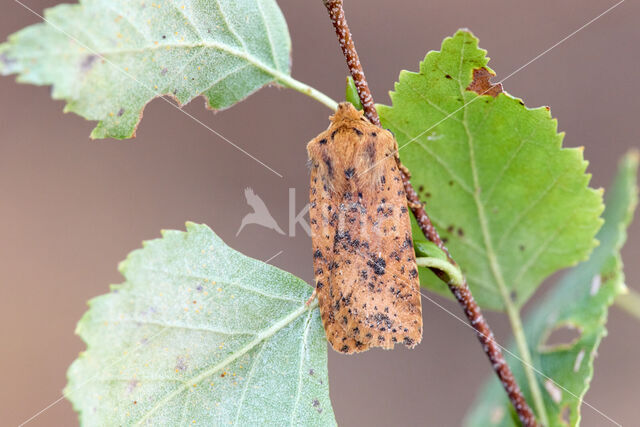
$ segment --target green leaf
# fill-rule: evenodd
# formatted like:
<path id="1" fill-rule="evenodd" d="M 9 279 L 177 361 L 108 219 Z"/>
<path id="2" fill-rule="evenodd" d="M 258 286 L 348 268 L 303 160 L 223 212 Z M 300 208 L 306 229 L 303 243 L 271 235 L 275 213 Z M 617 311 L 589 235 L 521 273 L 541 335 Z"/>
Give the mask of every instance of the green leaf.
<path id="1" fill-rule="evenodd" d="M 345 96 L 345 100 L 353 105 L 358 110 L 363 110 L 363 106 L 359 97 L 358 91 L 352 76 L 348 76 L 346 80 Z"/>
<path id="2" fill-rule="evenodd" d="M 414 242 L 414 249 L 417 257 L 431 257 L 446 261 L 448 260 L 446 253 L 441 249 L 433 242 L 424 240 L 416 239 Z"/>
<path id="3" fill-rule="evenodd" d="M 89 347 L 71 366 L 68 373 L 69 381 L 65 394 L 72 402 L 84 425 L 127 425 L 136 424 L 163 425 L 291 425 L 300 423 L 310 425 L 334 425 L 335 421 L 328 393 L 326 341 L 316 302 L 309 309 L 305 304 L 312 291 L 306 283 L 290 274 L 257 260 L 246 257 L 227 246 L 207 226 L 187 223 L 187 232 L 165 231 L 162 238 L 145 243 L 143 249 L 132 252 L 119 268 L 127 282 L 113 288 L 111 293 L 92 299 L 89 310 L 78 324 L 77 331 Z"/>
<path id="4" fill-rule="evenodd" d="M 53 98 L 67 100 L 66 110 L 100 122 L 92 134 L 93 138 L 128 138 L 134 135 L 145 105 L 156 96 L 169 95 L 182 105 L 203 94 L 210 108 L 221 109 L 231 106 L 270 82 L 288 78 L 290 71 L 291 44 L 286 23 L 275 0 L 186 0 L 180 1 L 82 0 L 78 5 L 63 4 L 45 11 L 46 22 L 28 27 L 10 36 L 7 43 L 0 45 L 0 74 L 19 74 L 19 81 L 39 85 L 53 85 Z"/>
<path id="5" fill-rule="evenodd" d="M 580 407 L 593 375 L 593 361 L 600 341 L 606 334 L 605 324 L 608 309 L 615 297 L 625 290 L 620 251 L 626 239 L 626 231 L 637 203 L 637 183 L 638 153 L 633 153 L 624 158 L 614 183 L 607 195 L 607 207 L 604 215 L 605 223 L 598 235 L 601 243 L 588 261 L 571 270 L 533 311 L 525 322 L 526 337 L 532 352 L 533 363 L 544 376 L 538 375 L 537 380 L 543 390 L 545 405 L 551 425 L 577 425 L 580 420 Z M 513 410 L 497 380 L 492 377 L 481 392 L 467 420 L 469 426 L 498 425 L 502 426 L 519 425 L 515 420 Z M 555 330 L 569 327 L 577 330 L 575 341 L 552 344 L 547 341 Z M 511 357 L 506 357 L 520 384 L 526 383 L 522 366 Z M 515 345 L 510 345 L 510 352 L 516 352 Z M 529 400 L 530 394 L 524 393 Z"/>
<path id="6" fill-rule="evenodd" d="M 401 161 L 412 171 L 412 183 L 426 203 L 429 214 L 467 278 L 478 304 L 486 308 L 504 310 L 507 303 L 518 307 L 525 303 L 542 281 L 555 271 L 586 259 L 595 245 L 594 237 L 601 224 L 602 192 L 588 188 L 589 178 L 580 148 L 562 149 L 562 137 L 547 108 L 527 109 L 522 101 L 501 91 L 500 85 L 490 86 L 489 77 L 494 74 L 487 66 L 486 51 L 478 48 L 478 41 L 470 32 L 462 30 L 443 42 L 441 51 L 428 53 L 417 73 L 402 71 L 391 97 L 393 106 L 378 106 L 383 125 L 395 133 L 399 144 Z M 450 292 L 425 269 L 421 269 L 421 283 L 449 297 Z M 424 238 L 414 226 L 414 239 Z"/>

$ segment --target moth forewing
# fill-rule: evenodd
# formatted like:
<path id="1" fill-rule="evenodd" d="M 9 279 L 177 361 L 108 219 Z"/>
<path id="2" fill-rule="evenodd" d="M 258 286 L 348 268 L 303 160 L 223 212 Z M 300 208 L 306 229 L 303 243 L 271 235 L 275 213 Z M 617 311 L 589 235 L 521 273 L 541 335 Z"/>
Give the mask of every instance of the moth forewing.
<path id="1" fill-rule="evenodd" d="M 399 342 L 412 348 L 422 340 L 422 317 L 418 275 L 411 235 L 410 219 L 403 185 L 395 156 L 397 144 L 392 134 L 371 124 L 350 103 L 342 103 L 331 120 L 329 128 L 310 142 L 307 146 L 311 165 L 310 212 L 316 289 L 322 318 L 328 340 L 335 350 L 346 353 L 360 352 L 376 346 L 389 349 Z"/>

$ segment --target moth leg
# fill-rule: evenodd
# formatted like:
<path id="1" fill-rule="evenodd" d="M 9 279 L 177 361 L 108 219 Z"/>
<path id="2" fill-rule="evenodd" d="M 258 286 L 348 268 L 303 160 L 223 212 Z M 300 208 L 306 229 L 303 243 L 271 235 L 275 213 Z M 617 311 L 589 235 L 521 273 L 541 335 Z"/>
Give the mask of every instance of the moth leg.
<path id="1" fill-rule="evenodd" d="M 399 149 L 397 141 L 394 136 L 393 142 L 394 140 L 394 144 L 393 155 L 396 161 L 397 165 L 400 170 L 407 178 L 411 178 L 411 174 L 408 168 L 402 164 L 399 154 Z"/>
<path id="2" fill-rule="evenodd" d="M 416 209 L 421 207 L 424 205 L 421 203 L 416 203 L 407 201 L 407 205 L 412 209 Z"/>
<path id="3" fill-rule="evenodd" d="M 308 306 L 317 298 L 317 288 L 314 288 L 312 294 L 306 302 L 305 305 Z"/>
<path id="4" fill-rule="evenodd" d="M 398 155 L 396 152 L 396 157 L 397 163 L 399 168 L 407 178 L 411 178 L 411 174 L 408 168 L 400 162 L 400 160 Z"/>

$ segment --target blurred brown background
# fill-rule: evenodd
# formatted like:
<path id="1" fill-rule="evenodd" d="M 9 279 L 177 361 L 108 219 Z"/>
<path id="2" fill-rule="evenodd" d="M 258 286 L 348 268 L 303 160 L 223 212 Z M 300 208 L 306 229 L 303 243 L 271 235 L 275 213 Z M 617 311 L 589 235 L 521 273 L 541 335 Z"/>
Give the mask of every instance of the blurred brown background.
<path id="1" fill-rule="evenodd" d="M 11 77 L 0 79 L 0 308 L 1 424 L 18 425 L 60 397 L 68 365 L 85 346 L 73 333 L 89 298 L 107 292 L 108 284 L 121 282 L 116 264 L 144 240 L 158 237 L 160 228 L 183 228 L 185 219 L 209 224 L 229 245 L 263 261 L 284 250 L 272 263 L 312 281 L 310 240 L 299 227 L 294 239 L 257 226 L 249 226 L 236 238 L 241 218 L 250 211 L 242 193 L 249 185 L 264 199 L 283 229 L 288 221 L 288 187 L 296 187 L 297 210 L 306 204 L 308 177 L 304 144 L 327 126 L 328 109 L 292 91 L 267 88 L 228 111 L 216 114 L 204 110 L 201 98 L 185 109 L 284 175 L 280 179 L 160 99 L 149 105 L 135 141 L 91 141 L 87 138 L 94 124 L 62 113 L 63 103 L 50 101 L 49 89 L 16 84 Z M 388 104 L 388 93 L 401 69 L 415 70 L 427 51 L 439 48 L 442 39 L 461 27 L 471 28 L 488 51 L 498 78 L 506 76 L 614 4 L 603 0 L 486 1 L 482 3 L 458 0 L 422 1 L 348 0 L 347 13 L 376 101 Z M 619 157 L 630 147 L 639 145 L 638 117 L 640 102 L 637 92 L 640 61 L 639 3 L 627 1 L 506 81 L 505 90 L 524 99 L 528 106 L 550 105 L 569 146 L 585 145 L 595 188 L 608 184 Z M 338 421 L 343 425 L 459 425 L 478 387 L 491 371 L 472 332 L 425 299 L 425 338 L 416 351 L 371 351 L 354 358 L 330 352 L 331 394 Z M 637 426 L 640 385 L 640 324 L 614 308 L 610 314 L 609 335 L 599 350 L 594 381 L 585 400 L 620 423 Z M 341 100 L 346 69 L 321 1 L 280 0 L 293 38 L 293 76 Z M 39 19 L 15 2 L 4 0 L 0 15 L 0 39 Z M 640 225 L 634 224 L 624 253 L 628 285 L 640 290 Z M 78 423 L 69 403 L 63 399 L 29 424 L 34 426 L 71 425 Z M 491 313 L 488 319 L 503 342 L 509 330 L 503 315 Z M 608 422 L 589 407 L 583 407 L 584 426 L 605 426 Z M 37 12 L 56 4 L 56 0 L 24 0 Z M 460 309 L 448 300 L 436 299 L 458 315 Z"/>

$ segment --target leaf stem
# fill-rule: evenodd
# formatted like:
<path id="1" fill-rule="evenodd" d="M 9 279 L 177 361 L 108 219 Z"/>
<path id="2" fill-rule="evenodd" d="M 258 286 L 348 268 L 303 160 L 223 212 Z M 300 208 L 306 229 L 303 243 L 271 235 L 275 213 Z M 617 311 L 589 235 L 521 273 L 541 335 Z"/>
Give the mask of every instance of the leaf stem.
<path id="1" fill-rule="evenodd" d="M 621 295 L 615 300 L 615 304 L 620 308 L 630 315 L 640 321 L 640 293 L 632 289 L 628 289 L 628 293 Z"/>
<path id="2" fill-rule="evenodd" d="M 545 426 L 549 425 L 548 417 L 546 411 L 543 398 L 539 384 L 535 376 L 531 355 L 525 334 L 519 310 L 509 301 L 506 305 L 507 314 L 509 318 L 514 338 L 518 349 L 522 364 L 529 386 L 537 416 L 539 417 L 541 423 Z"/>
<path id="3" fill-rule="evenodd" d="M 318 90 L 306 84 L 295 79 L 287 74 L 279 72 L 272 72 L 277 82 L 288 88 L 293 89 L 310 97 L 316 100 L 327 107 L 332 110 L 336 110 L 338 105 L 336 101 Z"/>
<path id="4" fill-rule="evenodd" d="M 436 269 L 441 271 L 445 273 L 448 277 L 448 283 L 455 286 L 461 286 L 464 281 L 462 274 L 459 268 L 447 260 L 444 260 L 433 257 L 417 257 L 416 260 L 416 264 L 421 267 L 426 267 L 432 269 Z"/>
<path id="5" fill-rule="evenodd" d="M 493 368 L 501 382 L 523 425 L 528 426 L 537 426 L 535 416 L 524 398 L 512 372 L 507 364 L 490 328 L 473 297 L 464 277 L 461 274 L 459 283 L 454 284 L 445 272 L 437 268 L 431 267 L 432 271 L 445 282 L 460 304 L 472 327 L 476 330 L 476 334 Z M 353 78 L 366 115 L 372 123 L 380 125 L 380 121 L 345 17 L 342 0 L 323 0 L 336 32 L 337 37 Z M 398 164 L 402 174 L 402 178 L 409 205 L 422 231 L 427 238 L 438 246 L 447 256 L 449 263 L 458 268 L 433 225 L 409 179 L 409 171 L 402 166 L 398 157 Z M 517 321 L 521 322 L 516 310 Z M 520 323 L 521 336 L 524 336 Z"/>

